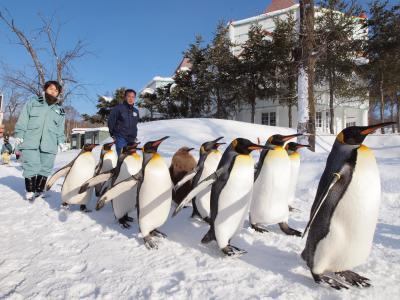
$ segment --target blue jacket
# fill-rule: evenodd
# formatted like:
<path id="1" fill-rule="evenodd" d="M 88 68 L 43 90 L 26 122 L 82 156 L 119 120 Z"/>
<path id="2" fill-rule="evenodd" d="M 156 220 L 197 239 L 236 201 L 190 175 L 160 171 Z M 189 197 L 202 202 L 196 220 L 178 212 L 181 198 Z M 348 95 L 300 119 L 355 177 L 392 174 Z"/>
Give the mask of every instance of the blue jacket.
<path id="1" fill-rule="evenodd" d="M 64 129 L 65 119 L 65 113 L 61 105 L 57 104 L 48 105 L 42 96 L 30 100 L 25 104 L 20 114 L 15 127 L 15 137 L 23 139 L 23 143 L 19 146 L 19 149 L 39 149 L 44 152 L 56 154 L 60 143 L 64 143 L 65 139 Z"/>
<path id="2" fill-rule="evenodd" d="M 109 116 L 108 121 L 108 126 L 111 137 L 121 137 L 125 138 L 128 142 L 132 142 L 136 139 L 137 135 L 137 126 L 139 119 L 139 110 L 132 105 L 130 105 L 125 101 L 124 103 L 116 105 L 112 110 Z"/>

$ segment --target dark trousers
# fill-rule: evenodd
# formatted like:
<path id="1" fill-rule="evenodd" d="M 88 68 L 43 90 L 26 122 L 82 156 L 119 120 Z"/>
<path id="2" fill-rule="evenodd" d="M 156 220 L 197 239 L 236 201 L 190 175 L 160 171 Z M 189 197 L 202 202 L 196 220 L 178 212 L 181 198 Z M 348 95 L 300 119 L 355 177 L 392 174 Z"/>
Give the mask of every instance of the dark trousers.
<path id="1" fill-rule="evenodd" d="M 125 138 L 117 136 L 115 142 L 116 149 L 118 157 L 119 157 L 119 156 L 121 152 L 122 148 L 128 144 L 128 142 Z"/>

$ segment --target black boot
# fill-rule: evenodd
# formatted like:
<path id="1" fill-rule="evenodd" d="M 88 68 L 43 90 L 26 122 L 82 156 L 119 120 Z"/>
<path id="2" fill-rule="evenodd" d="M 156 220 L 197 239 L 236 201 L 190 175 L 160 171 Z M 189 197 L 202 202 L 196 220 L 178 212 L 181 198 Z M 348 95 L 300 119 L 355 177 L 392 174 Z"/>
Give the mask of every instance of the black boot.
<path id="1" fill-rule="evenodd" d="M 39 197 L 43 194 L 47 180 L 47 177 L 41 175 L 37 175 L 36 179 L 35 192 L 35 197 Z"/>
<path id="2" fill-rule="evenodd" d="M 33 201 L 35 197 L 36 180 L 36 176 L 34 176 L 30 178 L 25 178 L 26 196 L 26 200 Z"/>

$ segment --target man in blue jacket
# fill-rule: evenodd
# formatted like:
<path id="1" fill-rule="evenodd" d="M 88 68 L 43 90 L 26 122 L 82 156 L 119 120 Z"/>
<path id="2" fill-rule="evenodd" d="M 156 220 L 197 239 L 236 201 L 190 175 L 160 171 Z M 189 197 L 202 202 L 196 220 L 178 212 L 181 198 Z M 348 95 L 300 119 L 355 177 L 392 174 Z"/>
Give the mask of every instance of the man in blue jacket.
<path id="1" fill-rule="evenodd" d="M 138 109 L 134 107 L 135 100 L 136 96 L 136 92 L 132 89 L 127 89 L 124 94 L 125 100 L 122 104 L 119 104 L 114 107 L 111 112 L 108 119 L 108 126 L 111 137 L 114 139 L 118 156 L 120 155 L 121 149 L 129 143 L 135 142 L 137 135 L 137 126 L 139 119 L 139 113 Z"/>

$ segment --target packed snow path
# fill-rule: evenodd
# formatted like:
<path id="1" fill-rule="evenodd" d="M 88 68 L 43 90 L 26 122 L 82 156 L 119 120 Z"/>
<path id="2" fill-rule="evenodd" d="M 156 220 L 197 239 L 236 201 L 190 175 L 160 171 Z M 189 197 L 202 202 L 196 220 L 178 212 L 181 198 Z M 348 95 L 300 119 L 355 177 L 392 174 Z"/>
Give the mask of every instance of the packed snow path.
<path id="1" fill-rule="evenodd" d="M 371 279 L 373 287 L 365 289 L 353 288 L 341 292 L 314 283 L 300 255 L 306 239 L 284 235 L 277 226 L 271 228 L 271 233 L 259 234 L 248 228 L 248 221 L 239 235 L 231 243 L 249 252 L 238 259 L 224 258 L 214 242 L 204 246 L 199 242 L 208 229 L 207 225 L 190 219 L 191 208 L 184 209 L 176 218 L 169 219 L 161 229 L 169 237 L 161 242 L 159 250 L 149 251 L 144 246 L 135 223 L 129 230 L 122 229 L 114 218 L 109 204 L 103 210 L 85 214 L 74 208 L 67 212 L 60 210 L 60 191 L 62 180 L 58 181 L 45 199 L 38 199 L 32 204 L 23 199 L 24 187 L 21 168 L 14 160 L 11 166 L 0 165 L 0 299 L 170 299 L 356 299 L 398 299 L 400 292 L 400 136 L 376 136 L 366 138 L 365 144 L 375 150 L 382 179 L 382 202 L 372 252 L 366 264 L 354 270 Z M 291 133 L 290 129 L 270 127 L 230 121 L 212 120 L 170 120 L 143 124 L 139 128 L 140 140 L 145 141 L 168 135 L 172 137 L 160 146 L 160 152 L 168 162 L 179 146 L 198 147 L 203 142 L 223 135 L 228 143 L 235 137 L 246 137 L 255 141 L 258 136 L 263 143 L 272 133 Z M 303 151 L 300 175 L 294 206 L 300 210 L 291 214 L 290 225 L 302 231 L 308 220 L 309 212 L 323 168 L 334 137 L 318 137 L 318 153 Z M 55 169 L 64 165 L 77 155 L 77 151 L 68 151 L 57 156 Z M 94 208 L 94 200 L 88 206 Z"/>

